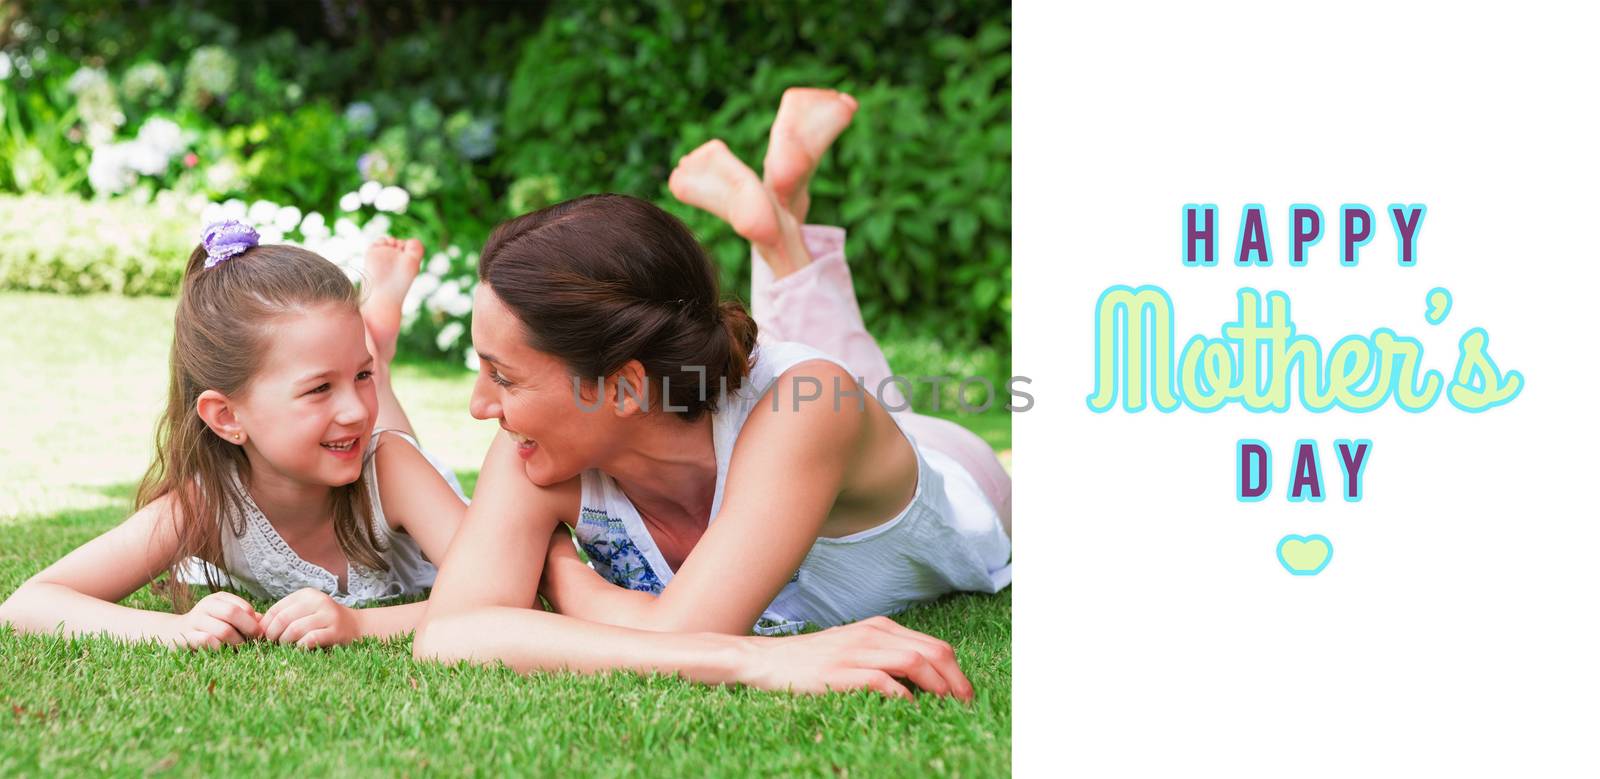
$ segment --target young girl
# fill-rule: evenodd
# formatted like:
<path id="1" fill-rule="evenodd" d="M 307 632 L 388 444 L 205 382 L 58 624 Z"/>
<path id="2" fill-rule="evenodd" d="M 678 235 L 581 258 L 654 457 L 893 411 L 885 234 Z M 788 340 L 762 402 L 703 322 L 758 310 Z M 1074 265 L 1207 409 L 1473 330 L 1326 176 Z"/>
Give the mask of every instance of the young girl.
<path id="1" fill-rule="evenodd" d="M 465 509 L 464 499 L 419 450 L 386 376 L 400 322 L 400 304 L 423 255 L 418 242 L 382 241 L 367 254 L 368 301 L 360 308 L 349 280 L 331 263 L 299 248 L 256 245 L 256 235 L 243 225 L 226 223 L 212 227 L 189 261 L 175 323 L 169 402 L 158 434 L 156 459 L 140 490 L 136 514 L 28 580 L 0 606 L 0 621 L 23 631 L 152 639 L 183 647 L 217 647 L 256 639 L 313 647 L 409 632 L 428 604 L 352 609 L 368 602 L 427 589 Z M 538 632 L 520 665 L 581 671 L 624 669 L 678 673 L 696 681 L 811 692 L 865 688 L 896 696 L 909 695 L 890 675 L 908 676 L 923 688 L 970 698 L 971 686 L 937 641 L 882 619 L 789 639 L 717 635 L 663 635 L 585 622 L 555 614 L 534 611 Z M 239 596 L 218 591 L 189 606 L 186 587 L 170 588 L 181 613 L 142 611 L 115 604 L 165 571 L 227 581 L 274 605 L 261 615 Z M 531 580 L 519 608 L 534 606 Z"/>
<path id="2" fill-rule="evenodd" d="M 135 515 L 28 580 L 0 606 L 0 620 L 27 631 L 151 638 L 186 647 L 215 647 L 256 638 L 313 648 L 412 630 L 424 603 L 357 610 L 353 607 L 426 590 L 462 515 L 465 500 L 453 478 L 422 454 L 388 380 L 404 295 L 417 271 L 423 252 L 420 242 L 383 239 L 366 254 L 366 303 L 336 265 L 294 246 L 259 245 L 255 231 L 235 221 L 211 226 L 189 260 L 176 312 L 168 404 L 158 430 L 155 459 L 139 488 Z M 208 583 L 214 592 L 192 605 L 187 586 L 166 587 L 179 614 L 140 611 L 115 604 L 166 570 L 174 582 Z M 260 615 L 239 595 L 214 591 L 224 583 L 276 604 Z"/>

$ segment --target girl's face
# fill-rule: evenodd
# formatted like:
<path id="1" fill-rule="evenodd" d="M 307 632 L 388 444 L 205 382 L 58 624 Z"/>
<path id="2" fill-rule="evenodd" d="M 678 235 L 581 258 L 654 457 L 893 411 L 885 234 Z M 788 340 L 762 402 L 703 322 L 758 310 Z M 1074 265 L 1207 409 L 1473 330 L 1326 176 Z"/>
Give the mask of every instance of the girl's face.
<path id="1" fill-rule="evenodd" d="M 543 487 L 559 484 L 594 466 L 612 436 L 609 426 L 615 419 L 613 403 L 597 407 L 593 394 L 584 395 L 584 407 L 580 408 L 574 395 L 573 379 L 562 362 L 525 344 L 523 325 L 486 283 L 480 283 L 475 294 L 472 327 L 473 344 L 481 360 L 479 376 L 474 386 L 470 407 L 474 418 L 497 421 L 516 441 L 528 480 Z"/>
<path id="2" fill-rule="evenodd" d="M 329 304 L 278 317 L 267 326 L 268 352 L 242 398 L 232 404 L 233 411 L 246 436 L 252 467 L 267 466 L 281 475 L 302 483 L 336 486 L 352 483 L 361 475 L 363 455 L 377 416 L 377 397 L 372 377 L 373 359 L 366 349 L 364 324 L 358 312 L 345 305 Z"/>

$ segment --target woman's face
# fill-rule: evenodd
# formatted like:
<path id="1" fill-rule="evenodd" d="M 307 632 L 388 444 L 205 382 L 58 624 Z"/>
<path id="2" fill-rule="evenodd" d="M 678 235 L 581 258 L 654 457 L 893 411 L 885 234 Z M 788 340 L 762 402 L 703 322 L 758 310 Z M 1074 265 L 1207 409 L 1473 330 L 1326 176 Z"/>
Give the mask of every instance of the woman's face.
<path id="1" fill-rule="evenodd" d="M 593 394 L 585 394 L 582 408 L 574 394 L 574 379 L 562 362 L 527 345 L 522 323 L 486 283 L 480 283 L 475 294 L 471 337 L 481 362 L 469 409 L 475 418 L 496 421 L 515 441 L 528 479 L 537 485 L 550 486 L 564 482 L 593 466 L 610 437 L 609 423 L 614 417 L 605 406 L 595 407 Z"/>

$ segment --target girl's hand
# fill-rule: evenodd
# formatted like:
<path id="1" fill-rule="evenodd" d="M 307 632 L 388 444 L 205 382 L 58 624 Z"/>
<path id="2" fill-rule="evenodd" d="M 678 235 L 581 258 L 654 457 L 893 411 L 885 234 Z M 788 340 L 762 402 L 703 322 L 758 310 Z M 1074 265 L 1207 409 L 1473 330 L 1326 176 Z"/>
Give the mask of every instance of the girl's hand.
<path id="1" fill-rule="evenodd" d="M 302 648 L 318 648 L 350 643 L 361 635 L 354 611 L 337 603 L 322 591 L 312 588 L 303 588 L 275 603 L 262 618 L 262 637 L 266 640 L 286 645 L 294 644 Z"/>
<path id="2" fill-rule="evenodd" d="M 250 604 L 238 596 L 228 592 L 215 592 L 200 600 L 185 614 L 178 616 L 174 630 L 174 639 L 179 645 L 193 649 L 204 648 L 215 649 L 225 645 L 237 645 L 260 636 L 262 632 L 261 619 Z"/>
<path id="3" fill-rule="evenodd" d="M 910 699 L 913 694 L 903 682 L 908 681 L 923 691 L 939 695 L 952 695 L 963 701 L 971 701 L 974 689 L 957 664 L 952 647 L 943 641 L 909 629 L 881 616 L 829 629 L 818 633 L 784 638 L 751 638 L 749 657 L 739 680 L 757 688 L 812 693 L 868 688 L 886 696 Z"/>

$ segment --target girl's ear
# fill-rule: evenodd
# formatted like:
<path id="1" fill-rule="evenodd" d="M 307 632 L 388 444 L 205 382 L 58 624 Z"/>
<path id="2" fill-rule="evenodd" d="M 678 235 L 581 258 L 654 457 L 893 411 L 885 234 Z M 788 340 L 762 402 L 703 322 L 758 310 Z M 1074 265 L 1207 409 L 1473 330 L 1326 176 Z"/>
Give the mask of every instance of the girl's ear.
<path id="1" fill-rule="evenodd" d="M 651 396 L 648 375 L 639 360 L 631 360 L 609 379 L 613 394 L 610 400 L 615 414 L 620 417 L 627 417 L 648 413 L 652 402 L 657 402 Z"/>
<path id="2" fill-rule="evenodd" d="M 244 444 L 246 435 L 233 410 L 229 399 L 224 395 L 214 390 L 206 390 L 199 395 L 196 402 L 196 412 L 211 430 L 225 441 L 236 444 Z"/>

